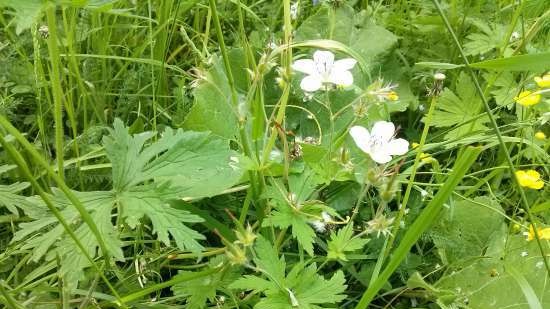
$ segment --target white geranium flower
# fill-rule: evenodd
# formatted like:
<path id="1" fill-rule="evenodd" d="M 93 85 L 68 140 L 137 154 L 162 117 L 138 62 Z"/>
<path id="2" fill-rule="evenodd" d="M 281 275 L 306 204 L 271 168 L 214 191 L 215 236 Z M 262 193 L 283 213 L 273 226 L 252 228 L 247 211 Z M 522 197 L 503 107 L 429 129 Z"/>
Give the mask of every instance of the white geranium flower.
<path id="1" fill-rule="evenodd" d="M 361 126 L 355 126 L 350 129 L 350 134 L 359 148 L 366 153 L 376 162 L 382 164 L 391 161 L 393 155 L 403 155 L 408 151 L 409 143 L 404 139 L 394 139 L 395 127 L 393 123 L 384 121 L 377 121 L 370 132 L 365 128 Z"/>
<path id="2" fill-rule="evenodd" d="M 353 84 L 353 76 L 350 71 L 356 64 L 356 59 L 348 58 L 334 61 L 334 54 L 329 51 L 316 51 L 313 55 L 313 59 L 301 59 L 294 62 L 292 66 L 293 70 L 308 74 L 301 80 L 300 87 L 307 92 L 313 92 L 331 84 L 342 87 L 346 87 Z"/>

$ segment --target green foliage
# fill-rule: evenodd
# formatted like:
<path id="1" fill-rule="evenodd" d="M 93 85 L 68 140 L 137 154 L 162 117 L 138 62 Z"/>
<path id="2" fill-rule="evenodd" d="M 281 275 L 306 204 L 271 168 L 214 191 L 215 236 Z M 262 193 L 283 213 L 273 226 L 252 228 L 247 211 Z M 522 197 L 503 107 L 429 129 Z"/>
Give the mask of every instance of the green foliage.
<path id="1" fill-rule="evenodd" d="M 504 1 L 359 1 L 353 0 L 209 1 L 58 0 L 0 1 L 0 185 L 0 308 L 253 308 L 266 309 L 311 308 L 453 308 L 549 308 L 545 256 L 549 254 L 550 223 L 548 179 L 550 99 L 544 75 L 550 69 L 548 41 L 548 6 L 544 0 Z M 332 51 L 335 60 L 354 58 L 337 64 L 327 61 L 297 72 L 296 61 L 310 59 L 318 51 Z M 541 188 L 521 187 L 514 182 L 514 170 L 536 170 Z M 363 126 L 371 133 L 377 121 L 393 122 L 395 130 L 350 137 L 352 126 Z M 374 161 L 365 150 L 400 152 L 385 164 Z M 533 223 L 540 229 L 541 243 L 522 237 Z M 308 94 L 300 85 L 307 78 L 321 83 L 321 88 Z M 523 106 L 514 99 L 523 91 L 530 91 L 533 106 Z M 408 140 L 408 150 L 385 141 L 390 137 Z"/>
<path id="2" fill-rule="evenodd" d="M 455 304 L 459 306 L 467 305 L 472 308 L 500 308 L 504 307 L 523 308 L 536 308 L 530 305 L 533 301 L 542 305 L 541 309 L 550 305 L 550 292 L 544 271 L 544 267 L 540 253 L 534 241 L 527 243 L 524 238 L 518 235 L 509 237 L 506 241 L 506 246 L 503 250 L 491 253 L 481 258 L 474 260 L 474 262 L 458 271 L 445 276 L 436 284 L 437 288 L 452 290 L 456 295 Z M 524 284 L 529 286 L 535 295 L 530 295 L 525 292 Z M 550 247 L 545 241 L 544 246 L 547 251 Z M 504 241 L 506 240 L 498 237 L 495 241 Z M 534 300 L 529 298 L 535 296 Z"/>
<path id="3" fill-rule="evenodd" d="M 342 272 L 338 271 L 328 280 L 317 274 L 317 268 L 314 263 L 308 266 L 298 263 L 286 274 L 285 270 L 286 266 L 284 258 L 279 258 L 277 252 L 271 243 L 260 236 L 257 241 L 255 248 L 258 257 L 254 259 L 257 271 L 261 272 L 267 279 L 254 275 L 247 275 L 231 284 L 230 288 L 250 290 L 266 295 L 253 308 L 262 309 L 270 308 L 277 309 L 285 309 L 290 307 L 311 308 L 323 308 L 322 304 L 334 304 L 339 302 L 345 298 L 344 292 L 346 288 L 344 276 Z"/>
<path id="4" fill-rule="evenodd" d="M 504 234 L 504 221 L 502 216 L 503 210 L 498 203 L 486 197 L 478 197 L 472 200 L 456 201 L 450 204 L 450 207 L 444 213 L 436 226 L 431 230 L 430 234 L 445 264 L 462 261 L 481 256 L 490 244 L 491 240 L 498 239 Z"/>
<path id="5" fill-rule="evenodd" d="M 443 92 L 436 105 L 432 120 L 435 127 L 451 127 L 451 130 L 444 136 L 448 140 L 452 140 L 469 134 L 473 132 L 484 131 L 488 129 L 485 124 L 489 121 L 488 117 L 482 114 L 482 103 L 475 90 L 473 83 L 470 78 L 466 73 L 461 73 L 457 80 L 455 92 L 447 88 Z"/>
<path id="6" fill-rule="evenodd" d="M 348 224 L 342 228 L 336 233 L 332 232 L 331 235 L 331 239 L 328 243 L 327 258 L 337 260 L 347 261 L 346 252 L 353 252 L 362 249 L 369 240 L 362 238 L 353 235 L 353 224 Z"/>
<path id="7" fill-rule="evenodd" d="M 17 207 L 22 204 L 25 204 L 26 202 L 25 198 L 19 194 L 24 190 L 29 187 L 29 183 L 25 182 L 16 182 L 9 185 L 0 185 L 0 206 L 6 207 L 12 214 L 17 215 L 18 213 Z M 15 168 L 15 165 L 0 165 L 0 175 L 6 172 Z"/>

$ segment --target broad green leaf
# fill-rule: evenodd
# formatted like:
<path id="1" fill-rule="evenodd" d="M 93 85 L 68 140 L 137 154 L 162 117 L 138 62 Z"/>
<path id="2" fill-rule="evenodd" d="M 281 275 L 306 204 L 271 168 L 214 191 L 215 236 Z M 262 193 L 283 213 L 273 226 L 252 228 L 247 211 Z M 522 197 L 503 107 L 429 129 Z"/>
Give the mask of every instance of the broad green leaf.
<path id="1" fill-rule="evenodd" d="M 536 308 L 539 303 L 543 309 L 550 306 L 550 283 L 547 279 L 546 272 L 539 249 L 535 241 L 527 242 L 523 236 L 516 235 L 509 238 L 504 252 L 500 251 L 475 260 L 468 266 L 447 275 L 440 279 L 435 286 L 440 289 L 444 289 L 455 292 L 456 298 L 455 305 L 462 306 L 467 305 L 471 308 L 500 308 L 531 309 Z M 550 245 L 543 241 L 543 247 L 547 253 L 550 249 Z"/>
<path id="2" fill-rule="evenodd" d="M 130 135 L 120 120 L 116 120 L 112 135 L 104 138 L 107 155 L 112 162 L 113 178 L 113 186 L 116 191 L 123 191 L 150 180 L 171 181 L 173 188 L 179 192 L 179 197 L 191 197 L 196 198 L 216 195 L 236 183 L 243 173 L 237 153 L 230 150 L 227 141 L 215 138 L 205 132 L 185 132 L 178 130 L 167 129 L 157 141 L 145 147 L 145 142 L 153 137 L 153 133 L 145 133 Z M 203 185 L 205 181 L 209 182 L 208 186 Z"/>
<path id="3" fill-rule="evenodd" d="M 476 68 L 491 70 L 510 71 L 528 71 L 541 72 L 550 69 L 550 52 L 543 52 L 545 53 L 529 54 L 489 60 L 473 63 L 469 65 Z"/>
<path id="4" fill-rule="evenodd" d="M 466 259 L 469 257 L 476 257 L 481 256 L 490 244 L 491 240 L 497 235 L 503 235 L 504 223 L 503 210 L 500 205 L 489 198 L 485 197 L 478 197 L 470 201 L 468 200 L 459 201 L 451 204 L 444 212 L 437 225 L 432 228 L 430 235 L 444 260 L 451 263 Z"/>
<path id="5" fill-rule="evenodd" d="M 475 131 L 484 131 L 488 129 L 485 125 L 489 120 L 487 116 L 478 117 L 483 113 L 482 108 L 482 103 L 476 93 L 473 83 L 470 78 L 466 73 L 462 72 L 459 76 L 456 86 L 455 93 L 447 88 L 443 92 L 440 97 L 436 102 L 435 110 L 432 116 L 432 125 L 436 127 L 454 127 L 445 135 L 445 139 L 449 140 L 453 140 Z"/>
<path id="6" fill-rule="evenodd" d="M 235 139 L 238 134 L 238 120 L 236 107 L 233 106 L 231 90 L 225 72 L 223 62 L 220 57 L 213 56 L 212 61 L 212 65 L 208 71 L 202 74 L 196 82 L 196 87 L 193 92 L 195 100 L 193 105 L 183 124 L 184 128 L 196 131 L 210 131 L 215 134 L 228 139 Z M 236 87 L 242 90 L 246 89 L 247 79 L 248 72 L 245 71 L 246 67 L 243 52 L 237 48 L 229 52 L 229 56 Z"/>
<path id="7" fill-rule="evenodd" d="M 371 64 L 380 57 L 385 54 L 389 53 L 397 42 L 397 38 L 394 34 L 383 27 L 375 24 L 371 19 L 361 13 L 355 14 L 353 9 L 350 6 L 344 5 L 334 9 L 327 6 L 322 8 L 314 15 L 305 20 L 296 31 L 296 42 L 311 40 L 328 39 L 334 40 L 343 43 L 359 54 L 367 63 Z"/>
<path id="8" fill-rule="evenodd" d="M 14 20 L 16 25 L 16 34 L 20 34 L 24 30 L 30 28 L 33 24 L 37 22 L 46 6 L 48 2 L 41 0 L 0 0 L 0 7 L 9 7 L 13 9 Z"/>
<path id="9" fill-rule="evenodd" d="M 514 103 L 515 103 L 514 98 L 519 92 L 521 89 L 520 85 L 516 82 L 514 74 L 510 72 L 496 72 L 492 74 L 498 74 L 497 78 L 494 80 L 493 87 L 496 88 L 490 92 L 493 96 L 498 106 L 506 106 L 509 108 L 513 107 Z M 491 81 L 491 76 L 487 76 L 486 79 Z"/>
<path id="10" fill-rule="evenodd" d="M 322 212 L 325 211 L 330 214 L 334 214 L 334 211 L 319 201 L 313 200 L 309 200 L 318 182 L 318 178 L 312 171 L 308 169 L 299 175 L 293 175 L 289 177 L 289 186 L 290 192 L 286 192 L 282 183 L 278 181 L 274 181 L 273 185 L 269 187 L 266 193 L 266 197 L 271 197 L 274 205 L 274 209 L 268 218 L 264 219 L 263 226 L 274 226 L 282 229 L 290 227 L 293 236 L 309 255 L 313 256 L 313 245 L 315 232 L 310 225 L 311 221 L 320 220 Z"/>

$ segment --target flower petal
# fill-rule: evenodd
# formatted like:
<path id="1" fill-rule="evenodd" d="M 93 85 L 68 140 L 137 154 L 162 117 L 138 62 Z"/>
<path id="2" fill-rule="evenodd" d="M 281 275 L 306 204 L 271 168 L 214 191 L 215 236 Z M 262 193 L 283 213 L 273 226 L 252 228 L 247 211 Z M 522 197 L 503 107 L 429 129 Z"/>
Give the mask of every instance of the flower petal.
<path id="1" fill-rule="evenodd" d="M 370 135 L 369 131 L 365 128 L 361 126 L 353 126 L 350 130 L 349 132 L 357 146 L 364 152 L 368 153 L 370 150 L 369 144 L 370 142 Z"/>
<path id="2" fill-rule="evenodd" d="M 347 58 L 339 60 L 338 60 L 334 62 L 334 67 L 336 70 L 340 70 L 345 71 L 350 70 L 354 67 L 357 62 L 355 59 L 351 58 Z"/>
<path id="3" fill-rule="evenodd" d="M 401 155 L 405 154 L 408 150 L 409 144 L 405 139 L 400 138 L 398 139 L 392 139 L 387 145 L 386 149 L 389 154 L 394 155 Z"/>
<path id="4" fill-rule="evenodd" d="M 387 152 L 378 150 L 379 151 L 373 151 L 369 153 L 369 154 L 374 161 L 380 164 L 383 164 L 388 162 L 391 161 L 392 157 Z"/>
<path id="5" fill-rule="evenodd" d="M 332 52 L 328 51 L 316 51 L 313 55 L 313 61 L 315 62 L 316 70 L 320 74 L 328 72 L 332 69 L 334 62 L 334 55 Z"/>
<path id="6" fill-rule="evenodd" d="M 345 87 L 350 86 L 353 84 L 353 75 L 348 71 L 336 70 L 332 70 L 329 79 L 330 82 L 336 84 L 336 85 Z"/>
<path id="7" fill-rule="evenodd" d="M 541 180 L 537 180 L 537 181 L 532 182 L 530 186 L 530 188 L 538 190 L 542 188 L 543 188 L 544 184 L 545 183 Z"/>
<path id="8" fill-rule="evenodd" d="M 530 177 L 533 181 L 539 180 L 540 179 L 540 175 L 537 171 L 533 170 L 527 170 L 526 173 L 526 175 Z"/>
<path id="9" fill-rule="evenodd" d="M 391 122 L 381 121 L 377 121 L 374 125 L 371 131 L 371 135 L 374 136 L 384 142 L 389 142 L 393 136 L 395 132 L 395 127 L 393 123 Z"/>
<path id="10" fill-rule="evenodd" d="M 300 85 L 301 89 L 307 92 L 312 92 L 316 91 L 320 89 L 322 85 L 322 81 L 320 79 L 317 75 L 309 75 L 305 77 L 301 81 Z"/>
<path id="11" fill-rule="evenodd" d="M 311 59 L 302 59 L 295 61 L 292 65 L 292 69 L 296 71 L 304 73 L 310 75 L 316 75 L 317 73 L 314 61 Z"/>

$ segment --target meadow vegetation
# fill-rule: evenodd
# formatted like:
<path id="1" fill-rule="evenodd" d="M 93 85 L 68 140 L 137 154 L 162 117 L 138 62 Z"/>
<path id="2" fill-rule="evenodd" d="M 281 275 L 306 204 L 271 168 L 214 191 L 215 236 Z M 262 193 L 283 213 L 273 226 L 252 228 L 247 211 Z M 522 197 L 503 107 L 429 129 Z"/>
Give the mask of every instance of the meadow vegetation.
<path id="1" fill-rule="evenodd" d="M 550 308 L 550 2 L 543 0 L 0 0 L 0 304 L 7 308 L 163 308 L 231 308 L 286 309 L 350 308 L 537 309 Z"/>

